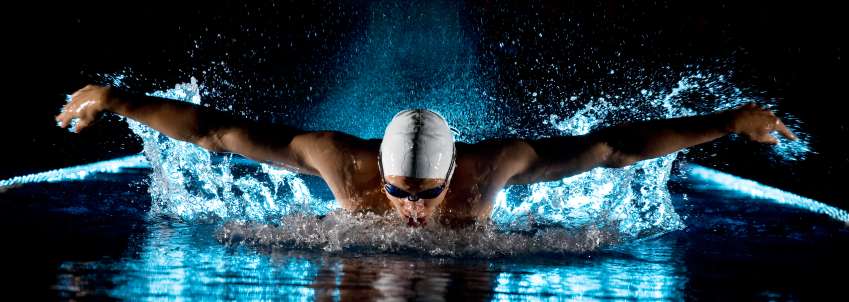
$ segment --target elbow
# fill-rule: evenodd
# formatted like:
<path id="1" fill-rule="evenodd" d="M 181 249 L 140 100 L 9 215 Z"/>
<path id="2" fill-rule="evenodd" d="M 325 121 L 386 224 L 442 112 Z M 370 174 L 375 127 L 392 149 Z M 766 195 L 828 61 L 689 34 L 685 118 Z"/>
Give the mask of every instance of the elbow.
<path id="1" fill-rule="evenodd" d="M 594 153 L 597 157 L 600 163 L 599 166 L 606 168 L 622 168 L 638 162 L 641 158 L 633 152 L 627 152 L 629 148 L 627 144 L 624 143 L 625 139 L 623 139 L 624 135 L 615 133 L 609 129 L 605 129 L 600 132 L 595 134 L 595 140 Z"/>
<path id="2" fill-rule="evenodd" d="M 228 150 L 224 146 L 222 138 L 222 134 L 218 132 L 211 132 L 199 137 L 194 138 L 191 142 L 203 148 L 212 152 L 227 152 Z"/>
<path id="3" fill-rule="evenodd" d="M 622 168 L 633 164 L 639 161 L 641 159 L 639 157 L 632 154 L 627 153 L 612 147 L 604 142 L 600 148 L 602 150 L 600 151 L 603 165 L 602 166 L 606 168 Z"/>
<path id="4" fill-rule="evenodd" d="M 605 162 L 605 167 L 610 168 L 622 168 L 634 164 L 640 160 L 632 156 L 625 155 L 619 154 L 612 154 Z"/>
<path id="5" fill-rule="evenodd" d="M 593 137 L 594 142 L 591 154 L 593 154 L 596 166 L 607 168 L 620 168 L 625 167 L 635 162 L 634 158 L 626 153 L 620 148 L 621 144 L 616 138 L 619 135 L 612 135 L 610 129 L 603 129 L 603 130 L 594 134 Z"/>

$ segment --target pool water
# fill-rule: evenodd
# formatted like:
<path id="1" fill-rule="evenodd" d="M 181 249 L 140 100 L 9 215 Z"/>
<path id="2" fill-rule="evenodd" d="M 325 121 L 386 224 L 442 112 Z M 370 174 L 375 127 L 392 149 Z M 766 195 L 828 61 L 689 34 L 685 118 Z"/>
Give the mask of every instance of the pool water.
<path id="1" fill-rule="evenodd" d="M 669 183 L 672 202 L 687 228 L 648 238 L 604 245 L 586 252 L 530 251 L 513 255 L 475 256 L 435 256 L 413 251 L 384 252 L 379 249 L 349 248 L 329 252 L 319 248 L 287 246 L 283 244 L 256 244 L 225 237 L 222 232 L 234 229 L 233 221 L 187 221 L 149 214 L 152 199 L 147 191 L 149 168 L 135 167 L 112 173 L 93 173 L 81 181 L 63 181 L 5 187 L 0 195 L 2 229 L 6 231 L 6 294 L 45 295 L 48 299 L 99 300 L 106 299 L 145 300 L 352 300 L 375 299 L 507 301 L 518 300 L 682 300 L 793 300 L 836 297 L 844 293 L 840 276 L 846 273 L 849 231 L 843 221 L 805 209 L 784 205 L 768 198 L 757 198 L 687 173 L 676 173 Z"/>
<path id="2" fill-rule="evenodd" d="M 238 156 L 214 155 L 191 144 L 175 141 L 135 121 L 126 120 L 133 136 L 110 138 L 129 146 L 140 141 L 145 154 L 0 181 L 0 228 L 5 236 L 3 293 L 9 296 L 26 295 L 26 300 L 506 300 L 794 300 L 841 297 L 849 247 L 849 213 L 824 204 L 682 161 L 681 151 L 620 169 L 597 169 L 559 181 L 507 188 L 497 198 L 491 223 L 464 230 L 444 230 L 435 225 L 414 229 L 341 213 L 321 180 L 241 160 Z M 604 13 L 592 19 L 530 3 L 526 14 L 506 3 L 467 12 L 464 3 L 452 1 L 411 1 L 407 7 L 389 0 L 318 5 L 316 17 L 279 3 L 219 11 L 205 2 L 179 21 L 174 39 L 125 37 L 158 46 L 178 45 L 161 60 L 119 72 L 94 75 L 94 82 L 214 108 L 248 118 L 282 123 L 307 130 L 340 130 L 364 138 L 379 138 L 389 118 L 400 110 L 421 107 L 441 112 L 458 132 L 457 140 L 469 143 L 495 138 L 532 138 L 580 134 L 619 123 L 705 114 L 756 102 L 776 112 L 801 139 L 760 150 L 756 156 L 789 173 L 813 151 L 810 129 L 768 89 L 765 93 L 735 74 L 735 62 L 682 53 L 670 56 L 655 40 L 668 40 L 666 26 L 653 33 L 638 25 L 648 19 L 669 20 L 665 3 L 661 12 L 610 25 Z M 741 138 L 732 136 L 709 146 L 693 160 L 703 160 L 713 152 L 743 154 Z M 107 18 L 96 26 L 71 28 L 124 30 Z M 126 53 L 127 47 L 112 49 L 104 42 L 104 53 Z M 311 22 L 290 24 L 298 16 Z M 116 56 L 115 66 L 124 66 L 121 56 Z M 92 58 L 103 63 L 112 55 Z"/>
<path id="3" fill-rule="evenodd" d="M 570 300 L 697 299 L 792 300 L 840 294 L 839 281 L 831 276 L 845 273 L 849 216 L 844 210 L 680 160 L 681 151 L 619 169 L 598 168 L 558 181 L 506 188 L 496 198 L 491 222 L 460 230 L 446 229 L 434 224 L 416 230 L 391 217 L 357 217 L 340 210 L 320 178 L 303 176 L 233 155 L 211 153 L 189 143 L 173 140 L 134 120 L 125 120 L 144 148 L 143 154 L 0 180 L 2 223 L 12 247 L 4 250 L 12 279 L 6 285 L 14 292 L 36 293 L 59 299 L 184 300 L 364 300 Z M 749 100 L 735 89 L 716 89 L 729 85 L 721 76 L 697 73 L 683 76 L 673 88 L 628 99 L 628 107 L 593 97 L 573 111 L 547 114 L 547 122 L 528 137 L 583 134 L 615 121 L 691 116 L 734 107 Z M 481 122 L 444 103 L 426 104 L 444 112 L 461 131 L 460 141 L 474 142 L 491 136 Z M 149 94 L 204 105 L 203 85 L 194 80 Z M 810 150 L 806 139 L 795 142 L 784 141 L 767 152 L 778 162 L 801 160 Z M 379 137 L 383 115 L 391 115 L 393 108 L 383 108 L 361 126 L 342 125 L 345 131 L 361 137 Z M 720 97 L 693 106 L 682 95 L 703 90 Z M 314 128 L 335 129 L 342 116 L 318 123 Z"/>

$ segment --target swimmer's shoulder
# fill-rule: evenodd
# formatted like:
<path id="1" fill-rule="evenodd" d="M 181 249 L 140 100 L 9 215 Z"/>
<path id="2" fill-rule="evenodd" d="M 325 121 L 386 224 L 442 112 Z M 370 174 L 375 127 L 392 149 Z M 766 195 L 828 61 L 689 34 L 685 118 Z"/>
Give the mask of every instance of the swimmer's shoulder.
<path id="1" fill-rule="evenodd" d="M 523 148 L 524 144 L 522 140 L 516 139 L 490 139 L 474 143 L 456 143 L 457 153 L 457 162 L 479 167 L 488 170 L 511 163 L 519 158 L 521 152 L 525 151 Z"/>
<path id="2" fill-rule="evenodd" d="M 487 199 L 494 198 L 494 194 L 508 184 L 511 178 L 524 168 L 528 163 L 528 149 L 526 143 L 518 139 L 493 139 L 471 144 L 458 144 L 457 159 L 457 184 L 476 186 L 480 192 Z"/>

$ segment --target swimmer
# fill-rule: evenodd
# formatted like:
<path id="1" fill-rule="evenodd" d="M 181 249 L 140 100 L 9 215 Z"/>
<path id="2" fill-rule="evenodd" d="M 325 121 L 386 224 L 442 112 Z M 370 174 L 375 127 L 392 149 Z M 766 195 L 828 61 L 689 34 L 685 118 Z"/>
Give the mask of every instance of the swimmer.
<path id="1" fill-rule="evenodd" d="M 470 144 L 455 141 L 449 125 L 441 115 L 426 109 L 403 110 L 395 115 L 386 128 L 382 139 L 363 139 L 337 131 L 305 131 L 283 125 L 252 121 L 197 105 L 150 96 L 136 95 L 110 87 L 89 85 L 75 92 L 56 119 L 60 127 L 65 128 L 78 118 L 74 131 L 79 132 L 91 125 L 103 112 L 111 112 L 140 122 L 172 138 L 192 143 L 213 152 L 235 153 L 260 162 L 269 163 L 300 173 L 318 176 L 325 181 L 342 208 L 352 212 L 397 213 L 411 226 L 421 226 L 433 221 L 452 226 L 461 226 L 489 219 L 497 193 L 506 186 L 557 180 L 599 167 L 619 168 L 714 140 L 735 133 L 754 141 L 769 144 L 778 144 L 774 131 L 789 139 L 798 139 L 773 113 L 753 104 L 705 115 L 629 123 L 601 129 L 580 136 L 562 136 L 538 139 L 492 139 Z"/>

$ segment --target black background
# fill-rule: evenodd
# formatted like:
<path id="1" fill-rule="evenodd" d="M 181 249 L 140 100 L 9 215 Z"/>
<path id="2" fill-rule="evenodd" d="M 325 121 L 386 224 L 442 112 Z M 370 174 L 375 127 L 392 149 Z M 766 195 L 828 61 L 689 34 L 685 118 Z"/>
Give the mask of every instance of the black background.
<path id="1" fill-rule="evenodd" d="M 557 102 L 571 90 L 596 96 L 636 80 L 635 87 L 647 86 L 642 81 L 669 87 L 676 77 L 661 76 L 665 67 L 683 71 L 689 63 L 734 74 L 733 81 L 753 95 L 778 100 L 780 110 L 797 116 L 811 135 L 811 146 L 817 153 L 800 162 L 777 162 L 766 157 L 766 147 L 724 140 L 722 148 L 712 145 L 695 148 L 683 158 L 849 209 L 849 152 L 843 146 L 849 135 L 847 119 L 846 73 L 842 55 L 846 35 L 845 12 L 838 2 L 712 1 L 580 1 L 571 3 L 558 1 L 468 1 L 458 6 L 488 78 L 497 83 L 496 93 L 510 106 L 521 106 L 528 90 L 543 87 L 551 97 L 541 102 Z M 276 111 L 291 118 L 336 82 L 334 67 L 347 58 L 339 56 L 363 31 L 374 8 L 371 1 L 328 2 L 282 1 L 245 4 L 233 1 L 89 1 L 82 3 L 54 3 L 30 1 L 4 5 L 2 12 L 3 99 L 0 105 L 0 179 L 140 152 L 140 144 L 118 121 L 105 121 L 76 136 L 56 127 L 53 119 L 68 94 L 88 83 L 103 83 L 103 75 L 124 72 L 134 76 L 124 82 L 137 92 L 166 89 L 193 76 L 235 98 L 235 111 Z M 56 284 L 59 267 L 67 259 L 99 261 L 103 256 L 124 257 L 130 239 L 146 231 L 139 213 L 114 210 L 124 204 L 144 209 L 128 197 L 102 204 L 97 190 L 67 189 L 75 182 L 43 186 L 58 193 L 46 200 L 32 201 L 24 190 L 4 201 L 4 273 L 15 280 L 3 282 L 5 294 L 55 295 L 45 290 Z M 751 284 L 805 288 L 803 292 L 823 294 L 822 289 L 838 288 L 839 277 L 822 284 L 821 272 L 846 249 L 835 249 L 827 239 L 819 246 L 802 241 L 796 249 L 782 250 L 769 243 L 756 247 L 767 252 L 754 254 L 791 259 L 790 269 L 713 255 L 719 259 L 705 259 L 702 250 L 723 250 L 716 246 L 690 248 L 694 275 L 714 276 L 718 270 L 709 264 L 717 263 L 748 272 L 735 279 L 693 279 L 690 285 L 697 294 L 733 294 Z M 90 201 L 89 207 L 104 215 L 70 215 L 50 210 L 71 205 L 80 200 Z M 609 78 L 608 69 L 639 71 L 643 78 Z M 110 192 L 130 191 L 127 196 L 142 195 L 145 188 L 117 183 Z M 812 277 L 800 285 L 776 279 L 789 272 Z M 827 255 L 805 259 L 792 257 L 815 249 Z M 214 85 L 221 80 L 250 83 L 253 87 Z M 515 125 L 533 127 L 540 123 L 531 116 Z M 522 44 L 500 49 L 499 43 L 519 40 Z M 560 65 L 561 74 L 538 66 Z M 717 236 L 707 223 L 703 234 Z M 219 62 L 231 67 L 229 72 L 221 72 Z"/>
<path id="2" fill-rule="evenodd" d="M 508 102 L 522 102 L 521 93 L 533 85 L 544 86 L 543 79 L 556 81 L 549 102 L 558 101 L 562 91 L 578 87 L 591 95 L 609 88 L 602 79 L 612 65 L 620 69 L 646 68 L 645 75 L 666 67 L 681 69 L 691 63 L 733 72 L 735 83 L 759 96 L 778 100 L 779 107 L 803 120 L 815 152 L 804 161 L 778 164 L 764 157 L 762 145 L 737 143 L 721 149 L 695 148 L 687 159 L 845 208 L 849 207 L 845 180 L 849 179 L 849 153 L 842 145 L 849 136 L 846 118 L 846 74 L 842 55 L 846 34 L 844 13 L 835 2 L 713 1 L 614 1 L 563 3 L 559 1 L 504 2 L 492 1 L 470 1 L 460 5 L 462 18 L 472 34 L 489 78 L 499 82 L 498 94 Z M 371 2 L 266 2 L 247 5 L 234 1 L 212 2 L 93 1 L 82 3 L 23 3 L 21 7 L 4 7 L 3 34 L 5 76 L 0 124 L 3 137 L 0 178 L 116 157 L 141 151 L 138 141 L 114 121 L 104 122 L 77 136 L 55 127 L 54 116 L 64 102 L 64 96 L 85 84 L 104 80 L 102 75 L 125 71 L 135 76 L 126 83 L 138 91 L 168 88 L 193 76 L 208 84 L 218 79 L 201 71 L 215 69 L 215 62 L 225 61 L 231 70 L 225 74 L 230 81 L 252 82 L 252 88 L 238 87 L 223 88 L 228 96 L 240 96 L 235 108 L 242 111 L 265 106 L 269 100 L 285 99 L 285 103 L 309 105 L 308 96 L 317 95 L 334 79 L 332 66 L 344 59 L 337 56 L 361 32 L 371 8 Z M 570 71 L 554 75 L 549 69 L 533 68 L 536 58 Z M 507 38 L 523 41 L 520 46 L 500 52 L 496 45 Z M 317 91 L 307 91 L 306 86 L 320 87 Z M 535 120 L 518 121 L 532 126 Z M 298 106 L 271 109 L 285 111 Z"/>

